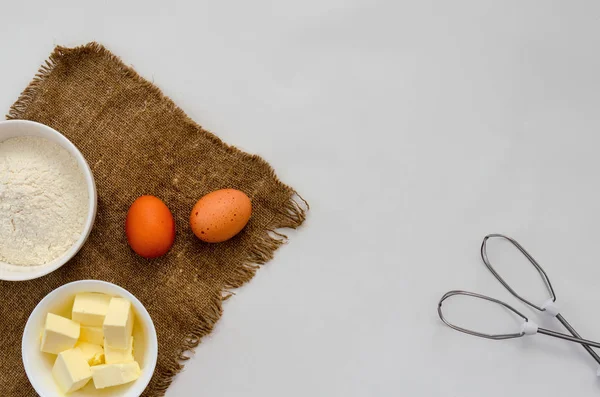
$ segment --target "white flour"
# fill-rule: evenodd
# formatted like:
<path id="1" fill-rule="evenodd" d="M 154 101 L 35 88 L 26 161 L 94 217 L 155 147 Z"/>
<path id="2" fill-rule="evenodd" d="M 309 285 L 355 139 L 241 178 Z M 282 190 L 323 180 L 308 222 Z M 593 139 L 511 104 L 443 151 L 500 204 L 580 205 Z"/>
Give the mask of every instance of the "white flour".
<path id="1" fill-rule="evenodd" d="M 43 138 L 31 137 L 17 137 L 0 142 L 0 260 L 14 265 L 28 266 L 45 264 L 60 256 L 71 247 L 80 236 L 86 219 L 88 208 L 88 194 L 85 178 L 74 157 L 62 147 Z"/>

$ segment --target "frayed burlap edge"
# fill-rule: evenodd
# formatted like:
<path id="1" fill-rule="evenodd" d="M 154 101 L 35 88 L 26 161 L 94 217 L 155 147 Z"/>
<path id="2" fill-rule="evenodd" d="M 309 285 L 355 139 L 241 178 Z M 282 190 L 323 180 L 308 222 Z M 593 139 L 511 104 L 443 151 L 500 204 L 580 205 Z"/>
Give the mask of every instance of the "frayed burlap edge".
<path id="1" fill-rule="evenodd" d="M 164 396 L 173 379 L 184 367 L 183 363 L 190 358 L 188 354 L 198 346 L 202 338 L 210 333 L 222 315 L 222 303 L 233 295 L 232 289 L 238 288 L 251 280 L 260 266 L 273 258 L 275 250 L 287 242 L 287 236 L 276 231 L 282 228 L 297 228 L 304 222 L 309 205 L 296 191 L 279 180 L 271 166 L 258 155 L 250 155 L 233 146 L 228 145 L 210 131 L 204 129 L 190 118 L 169 98 L 155 85 L 142 77 L 133 69 L 123 63 L 121 59 L 96 42 L 91 42 L 82 46 L 71 48 L 57 46 L 51 55 L 40 68 L 34 78 L 9 110 L 6 119 L 22 119 L 28 107 L 35 99 L 41 86 L 64 56 L 75 53 L 94 53 L 110 59 L 123 73 L 125 77 L 133 78 L 139 83 L 150 90 L 153 94 L 165 99 L 169 110 L 175 112 L 207 138 L 214 142 L 223 146 L 227 151 L 236 153 L 245 157 L 250 161 L 262 163 L 269 171 L 270 175 L 282 189 L 288 192 L 288 199 L 285 206 L 281 208 L 277 218 L 272 220 L 268 228 L 252 248 L 244 264 L 231 276 L 226 279 L 221 295 L 211 302 L 209 315 L 198 319 L 191 332 L 184 340 L 177 356 L 169 360 L 167 369 L 153 375 L 158 378 L 156 382 L 157 396 Z"/>

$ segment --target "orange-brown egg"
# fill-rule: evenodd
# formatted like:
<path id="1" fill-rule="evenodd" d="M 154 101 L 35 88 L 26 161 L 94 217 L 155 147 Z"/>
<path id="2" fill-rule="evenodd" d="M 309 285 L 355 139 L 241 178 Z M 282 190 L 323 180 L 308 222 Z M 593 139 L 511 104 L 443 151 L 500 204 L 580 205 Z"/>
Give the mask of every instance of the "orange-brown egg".
<path id="1" fill-rule="evenodd" d="M 153 196 L 141 196 L 132 204 L 128 212 L 125 226 L 128 243 L 137 254 L 146 258 L 153 258 L 161 256 L 168 252 L 173 244 L 175 237 L 175 223 L 171 212 L 162 200 Z"/>
<path id="2" fill-rule="evenodd" d="M 252 213 L 252 207 L 251 202 L 247 195 L 239 190 L 231 189 L 223 189 L 215 191 L 204 196 L 195 204 L 190 216 L 190 223 L 192 230 L 197 237 L 205 242 L 216 243 L 225 241 L 231 238 L 237 234 L 245 227 Z"/>

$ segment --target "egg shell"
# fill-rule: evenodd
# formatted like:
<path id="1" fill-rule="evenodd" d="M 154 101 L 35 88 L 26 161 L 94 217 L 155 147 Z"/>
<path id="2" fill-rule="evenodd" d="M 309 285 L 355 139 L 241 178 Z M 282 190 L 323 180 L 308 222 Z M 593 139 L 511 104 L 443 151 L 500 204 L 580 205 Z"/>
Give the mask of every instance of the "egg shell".
<path id="1" fill-rule="evenodd" d="M 190 225 L 195 235 L 203 241 L 211 243 L 216 243 L 225 241 L 233 237 L 241 231 L 246 225 L 252 213 L 252 206 L 249 197 L 243 192 L 233 189 L 222 189 L 210 193 L 202 197 L 194 206 L 190 216 Z"/>
<path id="2" fill-rule="evenodd" d="M 125 227 L 128 242 L 132 249 L 138 254 L 146 258 L 155 258 L 163 255 L 168 252 L 173 244 L 175 237 L 175 224 L 173 216 L 171 212 L 164 202 L 158 198 L 153 196 L 142 196 L 135 200 L 128 212 L 126 220 Z"/>

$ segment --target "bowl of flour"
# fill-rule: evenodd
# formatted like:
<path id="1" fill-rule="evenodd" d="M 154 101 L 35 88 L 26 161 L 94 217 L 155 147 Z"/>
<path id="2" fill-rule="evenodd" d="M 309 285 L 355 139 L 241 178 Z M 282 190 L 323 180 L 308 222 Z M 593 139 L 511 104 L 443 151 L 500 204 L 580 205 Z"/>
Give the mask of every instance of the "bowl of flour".
<path id="1" fill-rule="evenodd" d="M 84 157 L 74 144 L 56 130 L 39 123 L 23 120 L 0 121 L 0 279 L 12 281 L 28 280 L 43 276 L 57 269 L 69 261 L 81 248 L 89 236 L 96 216 L 97 204 L 96 188 L 91 170 Z"/>

